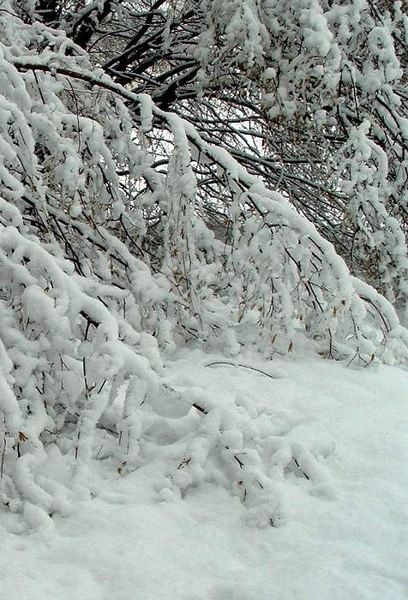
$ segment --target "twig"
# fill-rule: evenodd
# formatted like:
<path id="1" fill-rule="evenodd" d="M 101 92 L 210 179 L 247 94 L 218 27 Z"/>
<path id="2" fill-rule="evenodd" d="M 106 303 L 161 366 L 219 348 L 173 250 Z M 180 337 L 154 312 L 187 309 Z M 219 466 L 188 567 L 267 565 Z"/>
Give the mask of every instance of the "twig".
<path id="1" fill-rule="evenodd" d="M 4 472 L 4 465 L 6 446 L 6 436 L 4 436 L 3 439 L 3 446 L 1 458 L 0 477 L 3 478 Z"/>
<path id="2" fill-rule="evenodd" d="M 252 370 L 272 379 L 278 379 L 279 377 L 269 374 L 263 371 L 262 370 L 252 366 L 239 363 L 234 363 L 226 361 L 214 361 L 214 362 L 204 365 L 205 367 L 209 367 L 221 365 L 225 365 L 229 366 L 245 368 L 251 370 Z"/>
<path id="3" fill-rule="evenodd" d="M 237 455 L 234 455 L 234 459 L 236 460 L 239 465 L 240 468 L 242 469 L 244 467 L 244 463 L 239 459 Z"/>
<path id="4" fill-rule="evenodd" d="M 310 480 L 310 478 L 300 466 L 298 460 L 294 458 L 293 460 L 296 466 L 302 474 L 307 480 Z"/>

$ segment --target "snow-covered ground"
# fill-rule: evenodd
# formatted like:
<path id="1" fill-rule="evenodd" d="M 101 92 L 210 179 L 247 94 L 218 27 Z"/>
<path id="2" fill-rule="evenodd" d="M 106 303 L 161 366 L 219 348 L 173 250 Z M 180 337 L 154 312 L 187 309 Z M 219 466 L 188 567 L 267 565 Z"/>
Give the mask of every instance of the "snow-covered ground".
<path id="1" fill-rule="evenodd" d="M 175 410 L 171 398 L 157 399 L 155 408 L 163 417 L 147 426 L 143 452 L 147 462 L 126 475 L 120 474 L 109 459 L 98 461 L 91 479 L 96 495 L 80 503 L 69 517 L 53 517 L 53 525 L 27 530 L 16 515 L 1 513 L 0 600 L 406 600 L 408 592 L 408 462 L 408 374 L 401 370 L 383 366 L 357 370 L 318 358 L 264 361 L 255 355 L 236 358 L 232 362 L 261 369 L 275 378 L 244 367 L 210 363 L 223 359 L 196 351 L 187 352 L 166 366 L 165 375 L 169 388 L 178 392 Z M 224 470 L 215 450 L 210 448 L 201 483 L 195 485 L 197 474 L 191 474 L 192 485 L 179 494 L 177 485 L 184 490 L 188 476 L 188 448 L 197 453 L 193 438 L 186 441 L 195 427 L 200 438 L 200 424 L 208 417 L 194 407 L 183 417 L 183 402 L 212 406 L 245 408 L 229 434 L 230 444 L 237 444 L 232 430 L 241 423 L 245 440 L 253 439 L 252 448 L 260 447 L 254 467 L 273 487 L 259 490 L 261 501 L 250 496 L 242 503 L 242 482 L 229 483 L 242 467 L 232 456 L 237 471 Z M 268 493 L 275 527 L 262 518 L 262 500 Z M 244 463 L 252 456 L 246 441 L 246 448 L 235 456 Z M 248 414 L 255 426 L 251 430 Z"/>

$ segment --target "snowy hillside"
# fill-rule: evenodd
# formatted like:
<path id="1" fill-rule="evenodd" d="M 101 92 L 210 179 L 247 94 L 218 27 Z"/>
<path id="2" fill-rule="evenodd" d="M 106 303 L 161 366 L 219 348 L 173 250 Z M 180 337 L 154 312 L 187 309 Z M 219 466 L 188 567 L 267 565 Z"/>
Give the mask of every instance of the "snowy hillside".
<path id="1" fill-rule="evenodd" d="M 57 515 L 46 521 L 42 513 L 26 515 L 31 527 L 4 508 L 1 517 L 2 560 L 0 564 L 1 598 L 12 600 L 304 600 L 402 600 L 406 598 L 408 546 L 407 511 L 408 458 L 407 421 L 408 374 L 397 368 L 381 366 L 355 370 L 338 363 L 303 357 L 266 361 L 255 355 L 239 356 L 225 365 L 223 357 L 186 350 L 165 366 L 164 376 L 170 398 L 155 399 L 154 411 L 145 410 L 143 456 L 149 459 L 124 475 L 104 453 L 102 433 L 98 459 L 88 474 L 92 497 L 76 502 L 65 517 Z M 53 448 L 48 467 L 63 477 L 62 459 Z M 261 484 L 269 490 L 266 499 Z"/>

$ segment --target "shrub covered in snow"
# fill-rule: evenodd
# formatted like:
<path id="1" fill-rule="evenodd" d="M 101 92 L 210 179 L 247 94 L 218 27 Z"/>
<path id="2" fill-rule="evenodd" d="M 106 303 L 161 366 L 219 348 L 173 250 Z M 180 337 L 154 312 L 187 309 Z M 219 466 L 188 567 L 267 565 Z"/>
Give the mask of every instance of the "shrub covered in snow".
<path id="1" fill-rule="evenodd" d="M 137 463 L 144 422 L 140 414 L 154 410 L 154 398 L 168 393 L 161 379 L 162 358 L 179 344 L 194 340 L 233 354 L 249 343 L 267 354 L 291 352 L 298 339 L 311 339 L 320 354 L 368 364 L 377 359 L 395 362 L 407 360 L 408 335 L 391 304 L 368 284 L 351 276 L 344 261 L 310 221 L 293 208 L 286 199 L 244 168 L 226 149 L 212 143 L 188 121 L 157 106 L 149 95 L 131 91 L 91 64 L 88 55 L 64 33 L 20 13 L 20 3 L 9 0 L 0 8 L 0 337 L 1 491 L 3 503 L 32 515 L 38 507 L 50 514 L 65 507 L 63 487 L 57 476 L 45 476 L 42 469 L 56 447 L 66 467 L 74 474 L 74 492 L 84 485 L 87 464 L 98 453 L 97 442 L 101 435 L 111 438 L 109 453 L 121 471 Z M 225 471 L 232 482 L 241 481 L 244 500 L 255 486 L 266 497 L 270 484 L 254 466 L 243 470 L 238 453 L 245 441 L 241 430 L 247 428 L 243 407 L 227 417 L 214 408 L 196 405 L 204 420 L 170 485 L 183 489 L 205 476 L 206 457 L 216 449 L 236 467 Z M 343 168 L 349 170 L 357 197 L 368 199 L 373 217 L 381 222 L 377 231 L 393 231 L 392 251 L 398 254 L 403 246 L 399 226 L 383 209 L 379 199 L 383 189 L 377 173 L 386 168 L 384 156 L 367 137 L 368 125 L 356 129 L 345 147 Z M 207 224 L 211 205 L 224 215 L 228 235 L 220 239 Z M 332 40 L 319 35 L 319 54 L 326 57 Z M 284 451 L 309 465 L 308 455 L 293 448 Z M 367 165 L 364 177 L 356 167 L 355 155 Z M 317 38 L 310 29 L 310 48 Z"/>

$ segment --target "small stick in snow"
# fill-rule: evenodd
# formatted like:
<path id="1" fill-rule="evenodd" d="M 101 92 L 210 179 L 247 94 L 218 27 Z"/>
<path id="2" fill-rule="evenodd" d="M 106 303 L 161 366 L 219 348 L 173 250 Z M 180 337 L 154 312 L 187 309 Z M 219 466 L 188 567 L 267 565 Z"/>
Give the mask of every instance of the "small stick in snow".
<path id="1" fill-rule="evenodd" d="M 204 365 L 205 368 L 209 367 L 221 365 L 225 365 L 229 366 L 245 368 L 251 370 L 252 370 L 272 379 L 278 379 L 279 377 L 270 374 L 265 372 L 262 370 L 252 366 L 239 363 L 234 363 L 227 361 L 215 361 Z"/>
<path id="2" fill-rule="evenodd" d="M 310 478 L 300 466 L 298 460 L 294 458 L 293 460 L 296 466 L 302 474 L 307 480 L 310 480 Z"/>
<path id="3" fill-rule="evenodd" d="M 1 458 L 0 477 L 3 478 L 4 472 L 4 465 L 6 446 L 6 438 L 4 435 L 3 440 L 3 446 Z"/>
<path id="4" fill-rule="evenodd" d="M 206 409 L 195 403 L 193 403 L 192 406 L 202 413 L 204 414 L 208 414 L 208 411 Z"/>
<path id="5" fill-rule="evenodd" d="M 244 467 L 244 463 L 239 459 L 237 455 L 234 455 L 234 458 L 238 463 L 241 469 Z"/>

